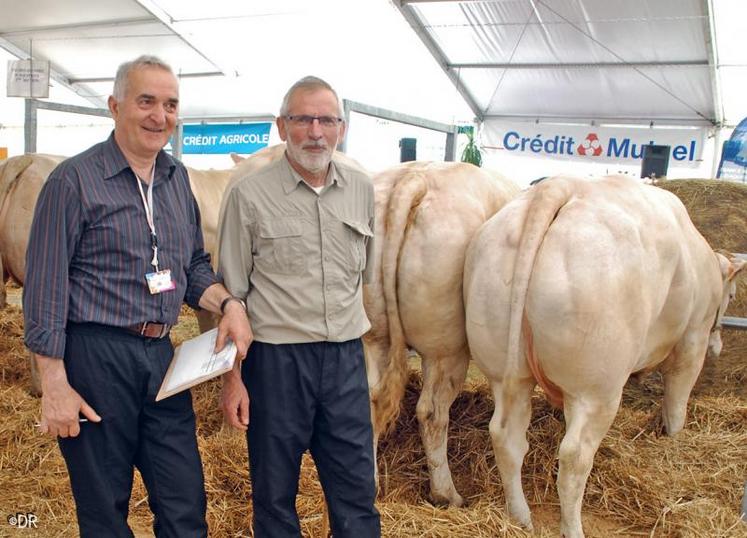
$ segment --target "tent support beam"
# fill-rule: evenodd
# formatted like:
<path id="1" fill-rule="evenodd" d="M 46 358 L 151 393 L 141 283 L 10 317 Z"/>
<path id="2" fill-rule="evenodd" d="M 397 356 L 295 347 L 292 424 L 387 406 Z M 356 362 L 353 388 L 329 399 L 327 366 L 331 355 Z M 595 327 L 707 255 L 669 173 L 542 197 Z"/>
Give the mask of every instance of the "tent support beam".
<path id="1" fill-rule="evenodd" d="M 474 97 L 460 80 L 459 71 L 450 68 L 448 61 L 444 53 L 428 32 L 423 26 L 418 17 L 407 4 L 412 2 L 412 0 L 392 0 L 395 5 L 445 73 L 475 115 L 476 123 L 481 122 L 483 114 L 481 108 Z"/>

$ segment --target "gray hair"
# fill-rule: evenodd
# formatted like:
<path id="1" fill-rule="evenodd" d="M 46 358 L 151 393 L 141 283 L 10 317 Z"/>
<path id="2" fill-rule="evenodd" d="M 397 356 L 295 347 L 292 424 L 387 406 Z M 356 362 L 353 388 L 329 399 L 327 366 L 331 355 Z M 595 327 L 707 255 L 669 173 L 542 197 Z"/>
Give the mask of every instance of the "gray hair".
<path id="1" fill-rule="evenodd" d="M 118 101 L 124 99 L 126 93 L 129 75 L 133 70 L 145 68 L 157 68 L 167 71 L 173 75 L 173 71 L 170 65 L 166 63 L 158 57 L 151 55 L 143 55 L 131 61 L 123 63 L 118 67 L 114 82 L 112 95 Z"/>
<path id="2" fill-rule="evenodd" d="M 283 117 L 287 115 L 289 111 L 289 103 L 292 96 L 297 90 L 313 90 L 324 89 L 333 93 L 338 103 L 338 112 L 339 116 L 344 118 L 344 111 L 342 103 L 336 91 L 333 89 L 331 85 L 321 78 L 313 76 L 305 76 L 294 83 L 287 92 L 284 97 L 281 106 L 279 115 Z"/>

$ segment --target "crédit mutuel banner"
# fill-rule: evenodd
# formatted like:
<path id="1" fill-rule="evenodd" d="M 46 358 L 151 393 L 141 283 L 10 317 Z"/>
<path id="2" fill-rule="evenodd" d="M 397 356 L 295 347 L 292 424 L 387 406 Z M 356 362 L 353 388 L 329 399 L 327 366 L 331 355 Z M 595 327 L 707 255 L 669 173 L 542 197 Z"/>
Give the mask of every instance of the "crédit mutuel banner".
<path id="1" fill-rule="evenodd" d="M 488 148 L 504 150 L 518 156 L 531 156 L 582 161 L 586 163 L 604 162 L 630 165 L 640 163 L 644 145 L 652 144 L 670 146 L 670 166 L 687 167 L 698 167 L 707 133 L 705 128 L 630 128 L 556 125 L 537 123 L 505 122 L 486 120 L 484 124 L 483 143 Z"/>

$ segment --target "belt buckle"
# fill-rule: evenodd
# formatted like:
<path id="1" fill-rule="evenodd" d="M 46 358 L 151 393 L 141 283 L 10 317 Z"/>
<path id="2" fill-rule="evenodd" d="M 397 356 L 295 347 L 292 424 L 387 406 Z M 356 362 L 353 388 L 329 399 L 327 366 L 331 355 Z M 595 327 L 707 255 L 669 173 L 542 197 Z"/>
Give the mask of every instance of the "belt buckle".
<path id="1" fill-rule="evenodd" d="M 139 335 L 151 338 L 162 338 L 164 329 L 165 328 L 165 324 L 156 323 L 154 322 L 147 321 L 142 323 L 141 330 Z M 157 336 L 151 336 L 147 334 L 148 330 L 148 326 L 149 327 L 154 325 L 161 325 Z"/>

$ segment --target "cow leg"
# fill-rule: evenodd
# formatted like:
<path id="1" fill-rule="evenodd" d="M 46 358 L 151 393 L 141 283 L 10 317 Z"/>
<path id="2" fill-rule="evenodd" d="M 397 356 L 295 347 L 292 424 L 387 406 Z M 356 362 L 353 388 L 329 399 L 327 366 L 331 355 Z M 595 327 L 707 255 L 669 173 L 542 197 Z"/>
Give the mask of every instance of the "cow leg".
<path id="1" fill-rule="evenodd" d="M 216 315 L 205 309 L 201 309 L 196 312 L 196 316 L 200 333 L 201 334 L 206 332 L 216 327 L 220 318 Z"/>
<path id="2" fill-rule="evenodd" d="M 379 490 L 378 449 L 378 441 L 386 426 L 378 420 L 379 414 L 377 412 L 382 390 L 384 390 L 380 384 L 382 373 L 383 362 L 387 356 L 387 349 L 383 344 L 383 340 L 379 340 L 371 338 L 363 338 L 364 351 L 369 389 L 369 393 L 371 405 L 371 418 L 373 434 L 373 449 L 375 480 L 377 491 Z"/>
<path id="3" fill-rule="evenodd" d="M 38 367 L 37 362 L 33 353 L 29 352 L 29 362 L 31 379 L 31 383 L 30 392 L 32 396 L 38 397 L 42 397 L 42 391 L 40 373 Z"/>
<path id="4" fill-rule="evenodd" d="M 429 469 L 432 499 L 434 503 L 462 506 L 464 501 L 455 489 L 447 457 L 447 441 L 450 407 L 464 384 L 469 363 L 469 353 L 465 347 L 458 354 L 449 356 L 422 356 L 423 386 L 416 408 L 416 412 L 420 427 L 420 432 Z"/>
<path id="5" fill-rule="evenodd" d="M 4 309 L 7 304 L 6 283 L 6 276 L 3 269 L 2 256 L 0 252 L 0 309 Z"/>
<path id="6" fill-rule="evenodd" d="M 489 426 L 492 445 L 501 479 L 509 515 L 518 523 L 527 529 L 532 530 L 531 514 L 523 490 L 521 479 L 521 472 L 523 461 L 528 449 L 526 434 L 531 418 L 531 394 L 535 383 L 532 377 L 525 379 L 505 379 L 501 382 L 497 381 L 490 382 L 494 398 L 495 406 Z"/>
<path id="7" fill-rule="evenodd" d="M 663 364 L 661 369 L 664 379 L 664 394 L 662 408 L 662 418 L 668 435 L 674 435 L 682 429 L 685 422 L 688 398 L 692 389 L 703 366 L 708 344 L 708 335 L 699 335 L 691 333 L 686 334 Z"/>
<path id="8" fill-rule="evenodd" d="M 561 508 L 561 535 L 566 538 L 583 538 L 584 534 L 581 521 L 581 508 L 585 486 L 593 464 L 594 456 L 602 439 L 609 429 L 617 412 L 622 392 L 622 387 L 612 399 L 604 401 L 590 398 L 572 398 L 565 394 L 564 410 L 566 425 L 566 432 L 559 449 L 558 490 Z"/>

